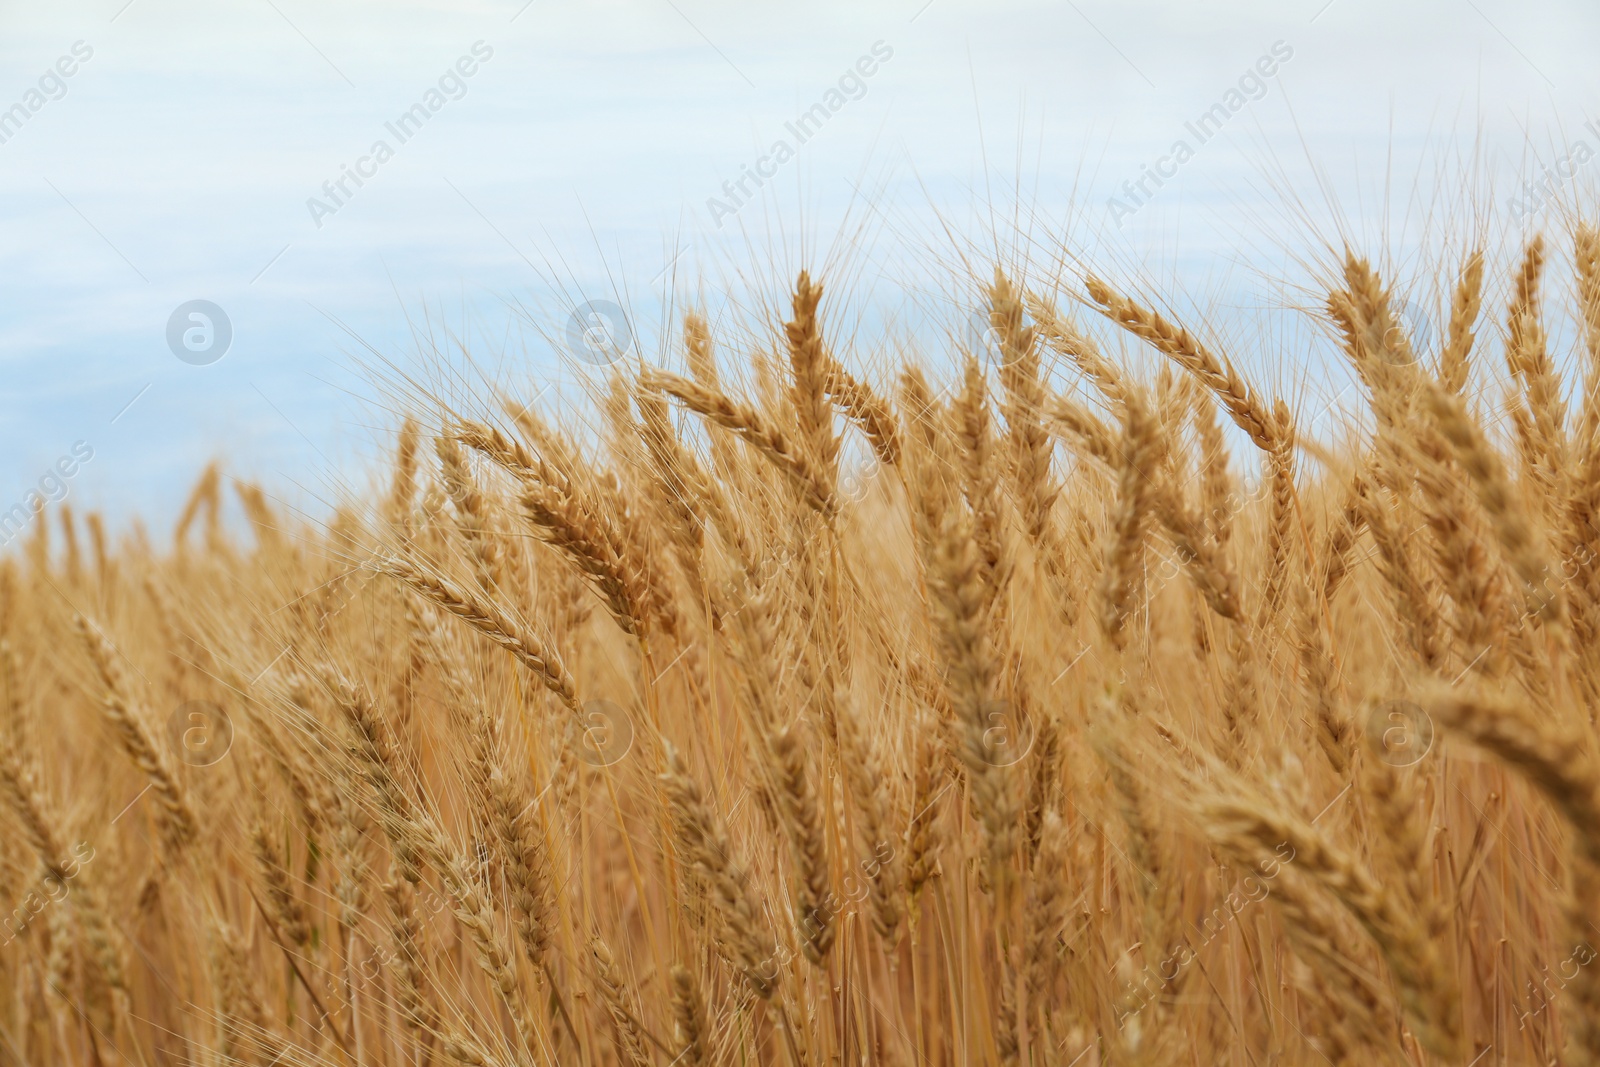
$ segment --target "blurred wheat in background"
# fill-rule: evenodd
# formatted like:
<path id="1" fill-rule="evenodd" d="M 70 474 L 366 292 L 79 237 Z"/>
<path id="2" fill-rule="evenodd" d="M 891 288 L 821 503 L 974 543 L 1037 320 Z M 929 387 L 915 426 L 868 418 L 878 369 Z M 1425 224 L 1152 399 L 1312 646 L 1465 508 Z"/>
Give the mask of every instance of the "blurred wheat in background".
<path id="1" fill-rule="evenodd" d="M 1354 251 L 1335 266 L 1318 314 L 1359 377 L 1367 411 L 1341 437 L 1316 439 L 1297 410 L 1243 375 L 1205 328 L 1157 312 L 1158 294 L 1089 274 L 1038 280 L 1004 269 L 977 280 L 994 340 L 944 381 L 916 351 L 891 368 L 850 359 L 817 279 L 801 272 L 776 323 L 716 324 L 689 313 L 665 368 L 618 362 L 588 434 L 512 397 L 472 409 L 416 395 L 382 490 L 346 502 L 325 526 L 295 521 L 259 487 L 205 472 L 169 543 L 134 534 L 110 543 L 101 518 L 59 508 L 2 567 L 0 1064 L 1043 1064 L 1600 1064 L 1600 766 L 1593 715 L 1600 687 L 1600 233 L 1580 224 L 1503 262 L 1469 248 L 1441 285 L 1439 342 L 1424 353 L 1401 325 L 1392 284 Z M 1547 316 L 1575 320 L 1576 351 L 1553 352 Z M 252 526 L 238 538 L 220 516 L 233 492 Z"/>

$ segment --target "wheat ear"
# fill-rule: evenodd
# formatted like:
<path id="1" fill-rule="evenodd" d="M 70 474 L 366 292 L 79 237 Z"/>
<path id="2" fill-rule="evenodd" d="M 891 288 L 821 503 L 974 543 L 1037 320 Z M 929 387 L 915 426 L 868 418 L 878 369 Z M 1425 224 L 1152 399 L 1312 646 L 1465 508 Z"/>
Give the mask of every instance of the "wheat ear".
<path id="1" fill-rule="evenodd" d="M 1522 509 L 1518 506 L 1500 457 L 1490 446 L 1477 422 L 1468 414 L 1461 399 L 1426 381 L 1423 386 L 1423 399 L 1438 428 L 1452 448 L 1455 459 L 1473 480 L 1479 501 L 1491 523 L 1509 562 L 1523 581 L 1530 609 L 1546 620 L 1559 620 L 1564 613 L 1561 591 L 1550 586 L 1543 551 Z"/>
<path id="2" fill-rule="evenodd" d="M 1284 431 L 1257 393 L 1253 392 L 1233 367 L 1202 346 L 1184 329 L 1168 322 L 1159 314 L 1117 293 L 1091 274 L 1086 280 L 1089 294 L 1111 320 L 1155 347 L 1192 374 L 1218 397 L 1235 422 L 1259 448 L 1270 453 L 1279 443 Z"/>
<path id="3" fill-rule="evenodd" d="M 1040 337 L 1053 350 L 1071 360 L 1095 385 L 1111 404 L 1119 405 L 1125 401 L 1128 387 L 1123 375 L 1102 353 L 1094 340 L 1080 332 L 1072 321 L 1060 315 L 1051 302 L 1031 292 L 1026 297 L 1026 305 L 1034 320 Z"/>
<path id="4" fill-rule="evenodd" d="M 689 1067 L 702 1067 L 709 1062 L 709 1029 L 704 998 L 699 984 L 691 972 L 681 964 L 674 964 L 670 972 L 672 1009 L 675 1023 L 675 1063 L 682 1063 Z"/>
<path id="5" fill-rule="evenodd" d="M 1134 591 L 1142 570 L 1139 564 L 1149 523 L 1153 514 L 1159 452 L 1157 425 L 1142 395 L 1131 391 L 1125 403 L 1123 433 L 1119 448 L 1117 499 L 1099 587 L 1101 600 L 1100 628 L 1118 649 L 1126 643 L 1125 624 L 1134 607 Z"/>
<path id="6" fill-rule="evenodd" d="M 776 988 L 779 969 L 777 949 L 762 918 L 762 911 L 751 889 L 745 867 L 735 859 L 723 824 L 714 812 L 676 749 L 666 746 L 666 770 L 661 776 L 668 794 L 674 829 L 683 855 L 709 883 L 715 903 L 729 933 L 728 945 L 741 974 L 757 996 L 769 999 Z"/>
<path id="7" fill-rule="evenodd" d="M 1453 292 L 1446 344 L 1441 352 L 1438 375 L 1439 384 L 1452 394 L 1461 395 L 1465 388 L 1470 370 L 1470 356 L 1475 339 L 1474 328 L 1480 312 L 1485 259 L 1481 250 L 1475 250 L 1468 257 L 1461 270 Z"/>
<path id="8" fill-rule="evenodd" d="M 797 449 L 787 436 L 754 408 L 686 378 L 648 368 L 640 378 L 642 388 L 657 390 L 672 395 L 687 407 L 716 425 L 732 432 L 748 443 L 769 460 L 797 486 L 803 500 L 829 520 L 838 512 L 838 502 L 830 481 L 814 461 Z"/>
<path id="9" fill-rule="evenodd" d="M 581 708 L 576 699 L 575 683 L 561 661 L 547 645 L 527 628 L 514 620 L 491 601 L 468 593 L 442 577 L 429 574 L 404 559 L 392 558 L 380 565 L 382 569 L 460 619 L 509 652 L 575 714 L 581 715 Z"/>
<path id="10" fill-rule="evenodd" d="M 638 1022 L 639 1014 L 638 1004 L 627 992 L 617 974 L 614 957 L 605 942 L 596 935 L 588 940 L 594 981 L 609 1015 L 614 1045 L 622 1067 L 647 1067 L 652 1062 L 645 1048 L 643 1033 Z"/>
<path id="11" fill-rule="evenodd" d="M 831 481 L 837 467 L 839 443 L 833 429 L 832 409 L 828 394 L 833 360 L 824 349 L 818 314 L 823 287 L 802 270 L 798 277 L 792 299 L 792 318 L 783 326 L 793 378 L 790 394 L 799 436 L 824 475 Z"/>
<path id="12" fill-rule="evenodd" d="M 176 852 L 193 840 L 198 832 L 198 822 L 184 786 L 177 776 L 168 756 L 157 744 L 130 696 L 127 682 L 117 661 L 119 654 L 101 632 L 80 614 L 76 620 L 77 629 L 87 648 L 105 690 L 101 705 L 102 710 L 128 756 L 149 779 L 161 804 L 163 837 L 168 847 Z"/>
<path id="13" fill-rule="evenodd" d="M 1209 834 L 1222 847 L 1238 848 L 1245 842 L 1241 857 L 1252 864 L 1280 855 L 1277 850 L 1286 844 L 1292 851 L 1293 869 L 1316 882 L 1332 895 L 1368 933 L 1384 955 L 1396 979 L 1406 1016 L 1423 1047 L 1448 1060 L 1459 1055 L 1461 1046 L 1459 990 L 1417 915 L 1355 858 L 1298 816 L 1252 797 L 1217 794 L 1202 799 L 1197 806 Z"/>

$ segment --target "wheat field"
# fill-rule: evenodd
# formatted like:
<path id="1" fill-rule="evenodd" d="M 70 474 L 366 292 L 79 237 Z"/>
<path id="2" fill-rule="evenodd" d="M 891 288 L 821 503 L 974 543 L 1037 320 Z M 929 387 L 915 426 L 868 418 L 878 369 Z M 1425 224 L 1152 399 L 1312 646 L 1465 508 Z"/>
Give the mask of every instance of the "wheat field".
<path id="1" fill-rule="evenodd" d="M 1600 231 L 1579 224 L 1500 258 L 1469 250 L 1438 283 L 1447 318 L 1427 352 L 1405 333 L 1391 286 L 1358 252 L 1342 252 L 1315 317 L 1359 384 L 1363 417 L 1323 440 L 1197 324 L 1171 321 L 1151 294 L 1089 274 L 1036 283 L 999 269 L 975 281 L 994 341 L 942 377 L 916 351 L 870 368 L 844 351 L 819 279 L 800 273 L 774 321 L 743 332 L 684 315 L 660 367 L 619 360 L 584 421 L 498 397 L 475 407 L 415 394 L 384 473 L 321 524 L 299 519 L 262 488 L 207 468 L 169 538 L 108 536 L 103 518 L 56 507 L 1 568 L 0 1064 L 1101 1065 L 1600 1064 L 1600 766 L 1594 721 L 1600 664 Z M 1555 351 L 1555 317 L 1574 324 L 1572 351 Z"/>

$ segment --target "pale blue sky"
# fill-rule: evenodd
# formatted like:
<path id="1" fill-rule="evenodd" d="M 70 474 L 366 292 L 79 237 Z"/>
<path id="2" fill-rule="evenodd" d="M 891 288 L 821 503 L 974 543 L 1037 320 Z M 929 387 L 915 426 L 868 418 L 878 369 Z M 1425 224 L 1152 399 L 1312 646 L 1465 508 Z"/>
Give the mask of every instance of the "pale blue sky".
<path id="1" fill-rule="evenodd" d="M 777 6 L 704 0 L 434 4 L 384 2 L 69 0 L 55 5 L 0 4 L 0 109 L 43 101 L 0 148 L 0 512 L 18 500 L 80 439 L 95 451 L 69 483 L 74 505 L 145 514 L 163 531 L 195 470 L 213 455 L 308 511 L 372 458 L 385 404 L 357 362 L 415 360 L 414 323 L 470 338 L 474 354 L 517 381 L 563 383 L 544 397 L 573 396 L 589 369 L 553 354 L 541 333 L 562 334 L 571 296 L 624 296 L 650 352 L 670 287 L 679 305 L 735 274 L 781 275 L 822 262 L 847 216 L 866 225 L 861 246 L 843 260 L 865 339 L 882 320 L 928 332 L 954 239 L 981 250 L 1020 198 L 1093 261 L 1236 306 L 1281 300 L 1254 272 L 1304 246 L 1284 200 L 1269 191 L 1277 168 L 1320 224 L 1329 200 L 1305 161 L 1313 159 L 1357 234 L 1390 229 L 1427 244 L 1440 170 L 1465 154 L 1494 185 L 1495 225 L 1512 226 L 1505 204 L 1516 175 L 1591 133 L 1600 15 L 1592 4 L 1491 0 L 1070 4 L 946 0 Z M 844 87 L 851 95 L 739 213 L 719 229 L 706 202 L 757 160 L 877 44 L 893 55 Z M 230 351 L 208 367 L 180 362 L 166 346 L 168 316 L 192 298 L 221 305 L 234 327 Z M 1184 138 L 1195 150 L 1145 208 L 1119 230 L 1107 202 Z M 480 60 L 416 136 L 401 145 L 386 129 L 480 43 Z M 1185 130 L 1273 51 L 1293 53 L 1245 90 L 1261 92 L 1204 145 Z M 382 138 L 395 152 L 318 227 L 306 203 Z M 45 75 L 80 42 L 94 53 L 59 83 Z M 1313 393 L 1306 372 L 1278 361 L 1271 373 Z"/>

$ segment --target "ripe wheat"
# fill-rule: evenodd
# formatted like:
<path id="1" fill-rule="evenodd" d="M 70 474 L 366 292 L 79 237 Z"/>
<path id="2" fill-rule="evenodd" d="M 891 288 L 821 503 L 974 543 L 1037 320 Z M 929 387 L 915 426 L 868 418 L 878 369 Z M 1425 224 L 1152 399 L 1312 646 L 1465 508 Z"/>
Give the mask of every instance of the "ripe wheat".
<path id="1" fill-rule="evenodd" d="M 1341 252 L 1321 307 L 1328 345 L 1364 388 L 1371 418 L 1333 447 L 1202 323 L 1175 323 L 1149 295 L 1090 276 L 1057 288 L 997 271 L 973 281 L 997 345 L 946 361 L 910 354 L 896 367 L 857 358 L 818 278 L 804 272 L 756 342 L 686 315 L 670 367 L 613 365 L 588 438 L 511 399 L 444 413 L 426 396 L 398 429 L 390 471 L 322 528 L 297 522 L 258 486 L 235 483 L 246 534 L 230 534 L 223 471 L 207 467 L 164 548 L 61 510 L 0 573 L 0 1064 L 952 1064 L 1600 1064 L 1600 737 L 1600 237 L 1586 224 L 1572 231 L 1575 284 L 1561 286 L 1552 245 L 1535 238 L 1512 263 L 1472 250 L 1440 287 L 1450 317 L 1436 358 L 1406 334 L 1373 261 Z M 1550 326 L 1569 287 L 1577 342 Z"/>

